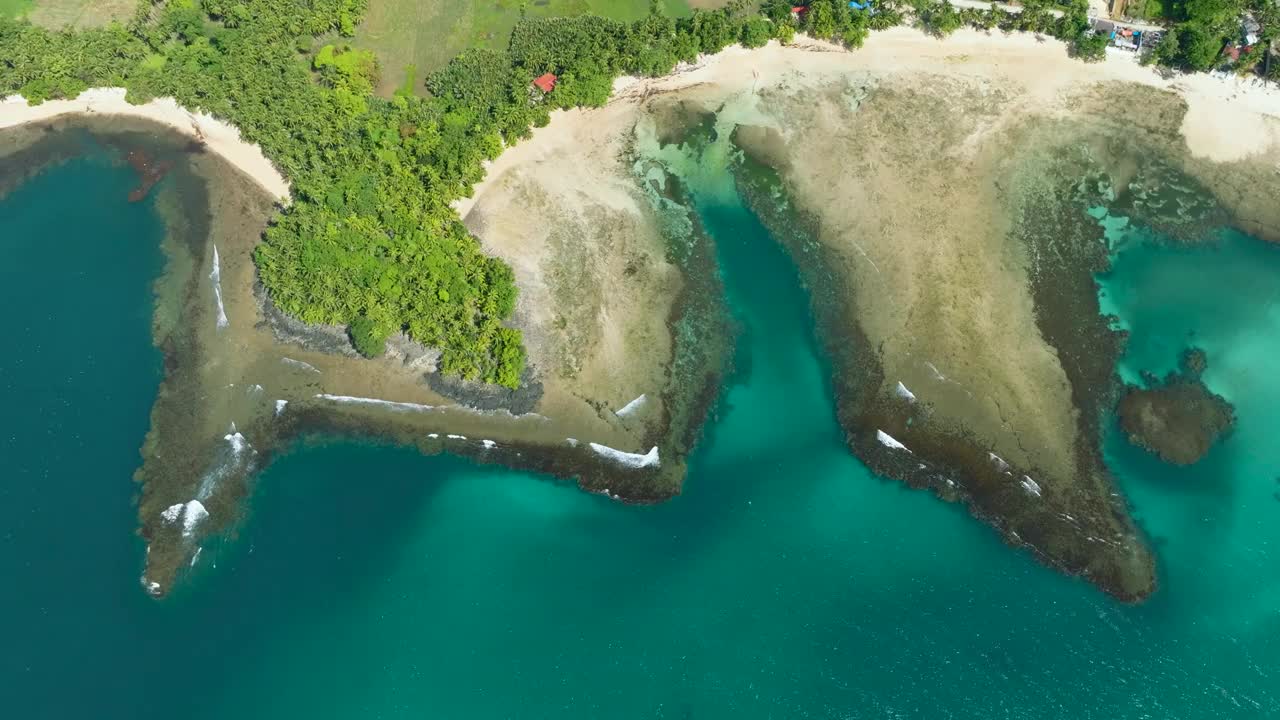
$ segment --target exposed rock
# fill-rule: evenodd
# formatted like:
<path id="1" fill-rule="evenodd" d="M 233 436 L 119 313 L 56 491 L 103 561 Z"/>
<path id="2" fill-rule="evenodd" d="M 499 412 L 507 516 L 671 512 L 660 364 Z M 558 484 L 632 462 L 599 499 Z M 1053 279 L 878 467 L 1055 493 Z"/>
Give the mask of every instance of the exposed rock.
<path id="1" fill-rule="evenodd" d="M 543 396 L 543 384 L 536 371 L 531 367 L 525 367 L 519 387 L 514 389 L 492 384 L 465 380 L 457 377 L 434 372 L 425 374 L 425 381 L 432 390 L 463 405 L 482 411 L 505 409 L 514 415 L 532 413 Z"/>
<path id="2" fill-rule="evenodd" d="M 1211 392 L 1199 378 L 1208 365 L 1205 353 L 1199 349 L 1189 349 L 1181 359 L 1182 373 L 1169 373 L 1164 381 L 1146 389 L 1130 386 L 1117 408 L 1121 424 L 1130 442 L 1158 455 L 1166 462 L 1178 465 L 1188 465 L 1199 461 L 1219 438 L 1234 425 L 1234 408 L 1224 398 Z"/>

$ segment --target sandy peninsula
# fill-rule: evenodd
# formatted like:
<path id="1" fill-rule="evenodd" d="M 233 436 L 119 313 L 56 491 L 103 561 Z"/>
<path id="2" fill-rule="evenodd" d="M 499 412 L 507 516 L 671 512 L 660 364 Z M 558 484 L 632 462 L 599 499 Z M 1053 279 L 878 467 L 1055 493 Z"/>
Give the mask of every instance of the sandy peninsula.
<path id="1" fill-rule="evenodd" d="M 264 154 L 259 146 L 245 141 L 236 127 L 205 113 L 193 112 L 181 107 L 174 98 L 158 98 L 139 105 L 128 103 L 125 88 L 92 88 L 69 100 L 52 100 L 33 106 L 24 97 L 15 95 L 0 100 L 0 129 L 51 120 L 58 117 L 73 114 L 134 117 L 157 123 L 197 139 L 210 151 L 220 156 L 244 173 L 278 201 L 287 202 L 290 195 L 289 183 Z"/>

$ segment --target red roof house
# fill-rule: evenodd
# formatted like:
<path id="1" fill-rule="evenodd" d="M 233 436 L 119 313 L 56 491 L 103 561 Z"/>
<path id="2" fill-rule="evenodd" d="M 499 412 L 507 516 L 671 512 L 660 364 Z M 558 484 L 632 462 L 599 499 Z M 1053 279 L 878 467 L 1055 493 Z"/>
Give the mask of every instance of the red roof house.
<path id="1" fill-rule="evenodd" d="M 533 80 L 532 84 L 538 88 L 544 93 L 550 93 L 555 87 L 557 80 L 557 76 L 551 73 L 547 73 Z"/>

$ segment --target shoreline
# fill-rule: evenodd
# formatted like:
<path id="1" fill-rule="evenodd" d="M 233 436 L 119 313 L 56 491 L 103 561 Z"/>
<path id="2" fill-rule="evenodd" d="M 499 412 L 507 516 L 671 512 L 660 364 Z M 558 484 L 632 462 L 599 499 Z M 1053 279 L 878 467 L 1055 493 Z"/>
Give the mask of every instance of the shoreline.
<path id="1" fill-rule="evenodd" d="M 1065 42 L 1028 33 L 983 32 L 966 27 L 940 39 L 916 29 L 901 26 L 872 33 L 861 48 L 852 50 L 798 33 L 792 43 L 784 46 L 773 40 L 761 48 L 749 49 L 735 43 L 717 54 L 700 56 L 696 63 L 678 65 L 670 75 L 652 78 L 629 76 L 616 78 L 608 105 L 642 106 L 648 98 L 707 85 L 724 94 L 795 80 L 800 85 L 851 71 L 886 74 L 924 73 L 979 78 L 1004 73 L 1034 77 L 1036 87 L 1024 100 L 1031 111 L 1051 105 L 1049 101 L 1082 84 L 1130 82 L 1176 93 L 1189 105 L 1180 132 L 1192 156 L 1216 162 L 1241 161 L 1280 144 L 1280 86 L 1269 86 L 1265 81 L 1215 73 L 1163 73 L 1155 66 L 1142 66 L 1135 55 L 1110 47 L 1104 62 L 1087 63 L 1069 56 Z M 553 110 L 551 124 L 533 130 L 532 138 L 506 148 L 497 159 L 487 164 L 485 177 L 472 188 L 472 196 L 452 203 L 464 219 L 479 196 L 505 172 L 525 161 L 538 161 L 543 154 L 531 148 L 516 154 L 513 149 L 540 145 L 580 124 L 590 124 L 600 109 Z M 848 68 L 818 68 L 814 62 L 802 69 L 820 77 L 805 77 L 786 56 L 804 53 L 845 56 Z M 1247 141 L 1262 135 L 1271 137 L 1268 146 L 1258 148 Z M 1222 113 L 1223 104 L 1230 104 L 1236 114 Z"/>
<path id="2" fill-rule="evenodd" d="M 914 28 L 900 26 L 872 33 L 862 47 L 854 50 L 799 34 L 789 46 L 772 41 L 762 48 L 748 49 L 736 44 L 658 78 L 617 77 L 609 103 L 640 104 L 649 96 L 685 90 L 702 84 L 727 85 L 747 60 L 751 62 L 751 86 L 777 79 L 777 56 L 795 52 L 840 54 L 855 58 L 859 70 L 905 72 L 955 70 L 962 66 L 985 71 L 1025 62 L 1025 55 L 1039 55 L 1050 64 L 1031 68 L 1042 75 L 1035 97 L 1054 94 L 1078 82 L 1132 82 L 1174 92 L 1189 103 L 1181 133 L 1192 155 L 1218 162 L 1241 160 L 1267 149 L 1248 146 L 1247 138 L 1269 134 L 1271 145 L 1280 144 L 1280 89 L 1256 78 L 1243 78 L 1222 73 L 1174 73 L 1139 64 L 1136 56 L 1111 47 L 1102 63 L 1085 63 L 1068 56 L 1065 42 L 1028 33 L 1004 33 L 963 28 L 941 39 Z M 236 126 L 202 112 L 191 112 L 171 97 L 157 98 L 139 106 L 127 102 L 125 88 L 89 88 L 73 99 L 51 100 L 32 106 L 19 94 L 0 99 L 0 131 L 69 115 L 118 115 L 153 121 L 194 138 L 248 175 L 275 199 L 287 203 L 291 185 L 257 145 L 244 140 Z M 484 179 L 472 187 L 472 195 L 452 204 L 464 219 L 477 199 L 503 171 L 515 166 L 509 147 L 488 165 Z M 574 117 L 583 123 L 593 110 L 580 108 L 553 112 L 553 118 Z M 518 145 L 536 145 L 538 137 L 553 132 L 551 123 Z M 1230 115 L 1220 112 L 1223 102 L 1246 112 Z M 1064 63 L 1077 71 L 1063 76 Z M 741 72 L 737 85 L 749 76 Z"/>
<path id="3" fill-rule="evenodd" d="M 965 164 L 978 149 L 1029 116 L 1071 119 L 1085 90 L 1112 104 L 1107 83 L 1135 82 L 1174 91 L 1201 119 L 1167 127 L 1165 136 L 1203 158 L 1241 159 L 1270 136 L 1265 148 L 1280 147 L 1280 94 L 1263 88 L 1243 91 L 1210 76 L 1168 80 L 1124 57 L 1090 66 L 1068 57 L 1064 48 L 1026 34 L 1003 37 L 968 30 L 941 41 L 909 28 L 872 35 L 865 48 L 853 52 L 808 39 L 754 50 L 733 47 L 660 79 L 619 78 L 606 108 L 564 111 L 491 163 L 469 198 L 453 204 L 487 252 L 511 265 L 522 295 L 516 315 L 541 331 L 540 369 L 562 375 L 532 409 L 536 422 L 510 421 L 499 412 L 464 409 L 423 381 L 423 369 L 394 358 L 367 360 L 299 348 L 261 326 L 252 253 L 271 208 L 259 204 L 288 183 L 260 151 L 227 123 L 186 111 L 170 98 L 132 107 L 121 89 L 102 89 L 33 107 L 18 97 L 0 102 L 0 129 L 70 115 L 138 117 L 203 141 L 211 152 L 197 162 L 223 163 L 251 176 L 266 194 L 259 201 L 244 182 L 209 185 L 212 230 L 191 249 L 175 350 L 202 361 L 173 363 L 184 376 L 166 377 L 145 448 L 139 521 L 155 552 L 148 557 L 147 591 L 163 595 L 198 551 L 202 538 L 235 527 L 257 471 L 286 440 L 316 429 L 350 437 L 373 433 L 434 453 L 443 451 L 573 479 L 581 488 L 632 501 L 660 500 L 678 492 L 685 475 L 684 456 L 702 433 L 716 393 L 700 392 L 681 405 L 679 337 L 699 338 L 675 310 L 656 320 L 643 312 L 689 283 L 678 280 L 659 200 L 654 206 L 635 185 L 637 167 L 630 162 L 640 120 L 651 121 L 657 96 L 724 115 L 726 125 L 770 127 L 770 117 L 751 95 L 830 90 L 833 110 L 850 111 L 876 86 L 926 93 L 955 80 L 973 91 L 972 127 L 949 140 L 944 155 Z M 203 513 L 199 532 L 183 534 L 172 519 L 197 500 Z M 931 387 L 932 378 L 902 359 L 909 346 L 893 358 L 914 390 Z M 1248 107 L 1223 130 L 1220 98 L 1245 94 Z M 828 136 L 856 146 L 867 142 L 854 123 L 838 123 Z M 783 133 L 814 126 L 805 106 L 774 128 Z M 715 358 L 698 358 L 705 388 L 720 387 Z M 910 207 L 907 193 L 870 185 L 887 195 L 883 207 Z M 534 216 L 553 219 L 536 239 L 526 225 L 509 220 Z M 1064 464 L 1056 452 L 1018 463 L 1030 469 Z M 934 396 L 955 404 L 950 386 L 934 385 Z M 918 450 L 924 449 L 895 426 L 883 425 Z M 915 264 L 906 261 L 894 270 L 910 280 Z M 1002 114 L 988 115 L 984 105 L 999 100 Z M 659 427 L 683 437 L 654 438 Z M 651 399 L 636 411 L 637 396 Z"/>
<path id="4" fill-rule="evenodd" d="M 563 285 L 598 326 L 582 337 L 598 337 L 592 348 L 613 348 L 613 353 L 593 353 L 572 373 L 556 373 L 556 350 L 566 342 L 553 338 L 540 370 L 543 390 L 537 405 L 515 415 L 504 407 L 473 408 L 431 384 L 432 365 L 394 354 L 371 360 L 304 344 L 276 335 L 257 289 L 253 250 L 271 210 L 268 196 L 253 184 L 229 179 L 240 171 L 218 153 L 194 153 L 202 186 L 166 184 L 168 194 L 207 193 L 209 213 L 177 213 L 167 248 L 175 275 L 167 279 L 158 315 L 167 319 L 157 340 L 165 354 L 165 371 L 136 478 L 142 486 L 137 516 L 141 536 L 149 543 L 141 587 L 156 598 L 178 586 L 208 538 L 232 533 L 251 508 L 257 473 L 301 438 L 332 436 L 386 441 L 430 455 L 444 453 L 556 478 L 624 503 L 654 503 L 679 493 L 691 427 L 700 432 L 707 393 L 676 405 L 695 385 L 678 383 L 682 393 L 670 393 L 667 371 L 675 362 L 672 349 L 646 342 L 669 334 L 670 317 L 638 312 L 685 283 L 675 281 L 676 267 L 665 259 L 661 220 L 638 189 L 615 197 L 623 206 L 598 202 L 588 194 L 600 190 L 600 175 L 623 171 L 621 163 L 582 178 L 559 177 L 556 185 L 539 190 L 543 178 L 527 178 L 515 196 L 483 198 L 502 216 L 526 217 L 533 206 L 523 190 L 550 198 L 569 191 L 585 198 L 572 216 L 557 216 L 556 226 L 577 228 L 569 237 L 547 236 L 540 252 L 524 257 L 531 276 L 556 279 L 542 272 L 546 261 L 566 266 Z M 572 316 L 577 305 L 552 296 L 537 306 Z M 610 259 L 614 262 L 576 262 L 581 250 Z M 209 217 L 208 229 L 188 227 L 195 215 Z M 649 400 L 625 413 L 621 410 L 643 394 Z M 567 324 L 570 346 L 581 328 Z M 687 297 L 672 312 L 685 318 Z M 479 233 L 496 241 L 500 227 Z M 522 252 L 534 244 L 523 234 Z M 553 317 L 542 327 L 557 330 Z"/>
<path id="5" fill-rule="evenodd" d="M 290 196 L 290 183 L 263 153 L 260 146 L 244 140 L 235 126 L 204 113 L 190 111 L 178 104 L 174 98 L 157 98 L 141 105 L 130 104 L 126 99 L 126 90 L 122 88 L 91 88 L 73 99 L 46 101 L 38 105 L 31 105 L 20 94 L 0 99 L 0 130 L 51 120 L 65 115 L 104 116 L 125 116 L 154 122 L 200 141 L 206 148 L 243 172 L 279 203 L 287 203 Z"/>
<path id="6" fill-rule="evenodd" d="M 872 337 L 888 376 L 922 394 L 921 418 L 937 418 L 933 432 L 904 419 L 885 377 L 854 383 L 846 396 L 868 398 L 866 422 L 843 422 L 856 456 L 890 453 L 894 462 L 881 470 L 910 484 L 932 484 L 946 497 L 963 484 L 974 514 L 1051 565 L 1091 579 L 1116 597 L 1137 602 L 1155 589 L 1154 560 L 1098 459 L 1095 410 L 1108 402 L 1087 392 L 1096 370 L 1053 343 L 1075 340 L 1046 328 L 1024 281 L 1038 277 L 1036 251 L 1012 247 L 992 219 L 1012 223 L 1020 209 L 1009 183 L 972 183 L 1007 176 L 1024 153 L 1028 163 L 1059 141 L 1036 128 L 1075 128 L 1079 147 L 1113 171 L 1116 192 L 1139 185 L 1159 195 L 1161 170 L 1189 172 L 1213 192 L 1235 191 L 1225 176 L 1268 178 L 1279 148 L 1280 91 L 1213 76 L 1164 76 L 1119 54 L 1098 65 L 1085 64 L 1031 35 L 999 36 L 970 31 L 943 41 L 906 29 L 877 34 L 858 52 L 811 41 L 750 51 L 735 47 L 660 79 L 620 79 L 607 111 L 574 111 L 556 116 L 547 134 L 516 153 L 538 163 L 556 134 L 598 124 L 607 113 L 655 114 L 664 104 L 714 114 L 718 136 L 732 128 L 753 128 L 766 148 L 774 147 L 792 179 L 806 182 L 805 204 L 826 210 L 832 233 L 886 239 L 907 226 L 913 230 L 889 243 L 831 244 L 832 264 L 847 264 L 864 288 L 887 282 L 902 298 L 850 323 Z M 974 358 L 950 321 L 933 328 L 928 313 L 911 311 L 933 305 L 971 319 L 987 351 Z M 1090 285 L 1073 308 L 1095 298 L 1085 256 L 1066 274 Z M 970 481 L 920 476 L 918 470 L 949 468 Z M 521 165 L 515 156 L 495 162 L 487 181 Z M 1075 285 L 1050 288 L 1051 302 L 1077 296 Z M 881 115 L 864 116 L 870 97 L 880 98 Z M 1022 353 L 1008 337 L 1026 337 L 1033 354 Z M 949 210 L 931 207 L 929 198 L 953 197 Z M 781 147 L 822 148 L 818 155 L 781 151 Z M 1123 163 L 1139 144 L 1145 149 L 1131 169 Z M 1102 322 L 1094 308 L 1079 335 Z M 974 263 L 974 257 L 999 258 L 994 264 Z M 1217 198 L 1239 209 L 1241 198 Z M 895 185 L 894 178 L 910 177 L 908 188 Z M 972 244 L 993 226 L 985 245 Z M 957 214 L 945 228 L 936 220 Z"/>

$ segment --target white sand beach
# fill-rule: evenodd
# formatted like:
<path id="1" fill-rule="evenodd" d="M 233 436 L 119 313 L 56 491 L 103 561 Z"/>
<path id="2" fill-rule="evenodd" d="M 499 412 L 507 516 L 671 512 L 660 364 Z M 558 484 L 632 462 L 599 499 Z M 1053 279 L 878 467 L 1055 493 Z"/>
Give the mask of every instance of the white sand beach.
<path id="1" fill-rule="evenodd" d="M 1257 79 L 1215 74 L 1182 74 L 1140 64 L 1136 55 L 1112 47 L 1103 63 L 1086 63 L 1069 57 L 1065 42 L 1026 33 L 1007 34 L 963 29 L 941 40 L 915 29 L 900 27 L 871 34 L 862 48 L 850 52 L 840 46 L 799 35 L 786 47 L 774 41 L 754 51 L 735 45 L 661 78 L 620 77 L 615 83 L 611 104 L 639 105 L 645 98 L 700 86 L 713 86 L 726 97 L 742 90 L 782 85 L 817 86 L 854 71 L 882 76 L 931 74 L 991 83 L 1021 95 L 1020 102 L 1030 113 L 1069 113 L 1070 107 L 1062 102 L 1066 94 L 1097 83 L 1129 82 L 1177 92 L 1189 105 L 1181 132 L 1192 155 L 1220 162 L 1242 160 L 1280 146 L 1280 87 Z M 534 130 L 534 138 L 504 153 L 491 166 L 485 180 L 475 187 L 474 198 L 483 194 L 490 182 L 511 168 L 544 154 L 543 147 L 582 142 L 584 130 L 620 130 L 631 118 L 629 112 L 574 110 L 555 112 L 551 125 Z M 473 204 L 473 199 L 463 199 L 454 205 L 464 217 Z"/>
<path id="2" fill-rule="evenodd" d="M 161 124 L 198 139 L 212 152 L 220 156 L 244 172 L 272 196 L 287 203 L 290 193 L 289 183 L 257 146 L 242 139 L 239 130 L 229 123 L 204 113 L 192 112 L 182 107 L 172 98 L 158 98 L 141 105 L 131 104 L 125 100 L 126 90 L 122 88 L 92 88 L 72 100 L 50 100 L 38 105 L 31 105 L 22 96 L 11 96 L 0 100 L 0 129 L 52 119 L 66 114 L 90 114 L 137 117 Z"/>

